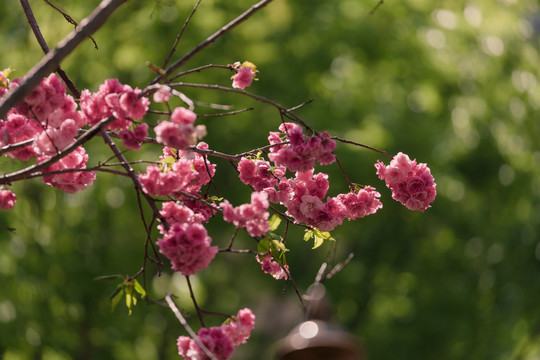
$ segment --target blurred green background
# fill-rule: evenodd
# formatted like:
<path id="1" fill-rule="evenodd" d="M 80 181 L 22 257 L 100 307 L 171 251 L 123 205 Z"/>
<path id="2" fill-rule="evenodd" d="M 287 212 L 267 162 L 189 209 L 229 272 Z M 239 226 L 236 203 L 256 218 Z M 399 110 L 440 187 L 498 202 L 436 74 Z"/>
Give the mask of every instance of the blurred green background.
<path id="1" fill-rule="evenodd" d="M 299 289 L 304 293 L 330 251 L 332 261 L 342 261 L 350 251 L 356 254 L 348 268 L 326 283 L 335 320 L 363 342 L 371 359 L 540 359 L 540 88 L 539 83 L 540 6 L 536 0 L 385 1 L 372 16 L 365 17 L 378 1 L 340 0 L 277 0 L 194 58 L 182 70 L 202 65 L 249 60 L 259 66 L 259 80 L 248 90 L 290 107 L 315 99 L 296 113 L 314 128 L 395 153 L 401 151 L 429 165 L 438 185 L 438 198 L 425 213 L 413 213 L 391 199 L 390 193 L 376 177 L 374 166 L 379 154 L 340 144 L 336 152 L 353 182 L 373 185 L 381 192 L 384 209 L 366 219 L 346 224 L 332 234 L 337 240 L 334 251 L 327 244 L 316 250 L 302 240 L 302 231 L 290 229 L 288 262 Z M 16 228 L 15 234 L 0 228 L 0 360 L 130 359 L 177 359 L 175 338 L 186 333 L 168 308 L 139 303 L 130 317 L 122 304 L 112 313 L 107 299 L 118 283 L 92 280 L 99 275 L 135 273 L 142 265 L 144 233 L 130 181 L 100 172 L 94 186 L 73 196 L 43 185 L 39 179 L 12 184 L 19 199 L 14 210 L 0 213 L 0 225 Z M 79 87 L 94 90 L 109 77 L 143 88 L 153 77 L 144 61 L 161 64 L 195 1 L 131 1 L 115 12 L 107 24 L 95 34 L 98 50 L 87 40 L 61 64 Z M 250 342 L 239 347 L 233 359 L 271 359 L 272 345 L 301 320 L 301 310 L 292 288 L 264 274 L 251 255 L 223 254 L 193 279 L 203 308 L 230 314 L 245 306 L 253 308 L 258 321 Z M 235 94 L 185 89 L 186 95 L 200 101 L 256 108 L 236 116 L 202 119 L 209 132 L 205 139 L 212 149 L 234 154 L 265 144 L 268 131 L 276 130 L 280 120 L 277 110 Z M 14 77 L 23 76 L 42 56 L 17 1 L 0 0 L 0 68 L 15 67 Z M 251 5 L 249 1 L 203 0 L 179 45 L 176 59 Z M 150 267 L 146 281 L 151 298 L 160 299 L 166 291 L 174 291 L 196 330 L 198 325 L 189 302 L 185 282 L 166 268 L 158 278 Z M 71 31 L 71 25 L 42 1 L 33 0 L 32 5 L 43 34 L 51 47 Z M 237 205 L 249 201 L 249 193 L 228 162 L 216 160 L 218 192 Z M 184 81 L 230 86 L 230 72 L 220 68 L 185 77 Z M 56 4 L 77 20 L 84 18 L 100 1 L 55 0 Z M 217 218 L 207 226 L 215 244 L 225 246 L 234 229 Z M 327 172 L 331 179 L 331 197 L 348 189 L 346 183 L 336 164 L 316 170 Z M 98 137 L 87 145 L 91 165 L 110 156 Z M 160 149 L 151 147 L 128 157 L 154 160 Z M 255 249 L 254 241 L 241 233 L 235 245 Z M 2 172 L 21 166 L 17 162 L 3 158 Z M 223 319 L 208 316 L 210 326 Z M 216 111 L 200 107 L 198 113 L 211 113 Z"/>

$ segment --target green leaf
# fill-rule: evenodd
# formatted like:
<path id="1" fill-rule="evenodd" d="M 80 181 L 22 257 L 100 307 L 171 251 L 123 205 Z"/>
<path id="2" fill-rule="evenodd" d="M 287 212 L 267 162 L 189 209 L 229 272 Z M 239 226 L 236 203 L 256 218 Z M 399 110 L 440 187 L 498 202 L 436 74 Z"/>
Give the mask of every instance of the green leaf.
<path id="1" fill-rule="evenodd" d="M 109 298 L 109 299 L 111 303 L 111 311 L 115 311 L 114 310 L 120 301 L 124 293 L 124 288 L 123 284 L 120 284 L 115 291 Z"/>
<path id="2" fill-rule="evenodd" d="M 136 299 L 133 294 L 133 285 L 126 285 L 125 288 L 125 300 L 126 306 L 128 309 L 128 315 L 131 315 L 132 313 L 132 305 L 136 304 Z"/>
<path id="3" fill-rule="evenodd" d="M 315 234 L 314 239 L 314 247 L 313 245 L 312 249 L 315 249 L 322 245 L 324 241 L 324 237 L 320 236 L 318 235 L 320 234 Z"/>
<path id="4" fill-rule="evenodd" d="M 284 252 L 284 251 L 288 251 L 288 250 L 283 242 L 279 240 L 272 240 L 272 244 L 275 249 L 280 250 Z"/>
<path id="5" fill-rule="evenodd" d="M 324 240 L 328 240 L 335 241 L 335 240 L 331 235 L 329 232 L 323 232 L 318 229 L 314 228 L 312 229 L 306 229 L 304 236 L 304 241 L 307 241 L 314 237 L 314 245 L 312 249 L 316 249 L 317 248 L 323 244 Z"/>
<path id="6" fill-rule="evenodd" d="M 269 239 L 265 237 L 258 242 L 257 251 L 259 253 L 265 253 L 269 252 L 271 244 L 271 243 Z"/>
<path id="7" fill-rule="evenodd" d="M 279 215 L 275 214 L 271 216 L 269 220 L 270 231 L 275 231 L 279 226 L 282 220 L 281 219 Z"/>
<path id="8" fill-rule="evenodd" d="M 221 201 L 225 198 L 221 197 L 215 196 L 211 196 L 207 198 L 207 201 L 214 203 L 216 203 Z"/>
<path id="9" fill-rule="evenodd" d="M 314 235 L 313 230 L 307 229 L 305 231 L 304 238 L 303 236 L 304 241 L 309 241 Z"/>
<path id="10" fill-rule="evenodd" d="M 134 279 L 132 280 L 134 288 L 134 289 L 137 293 L 141 295 L 141 299 L 142 297 L 144 299 L 146 296 L 147 295 L 145 290 L 136 279 Z"/>

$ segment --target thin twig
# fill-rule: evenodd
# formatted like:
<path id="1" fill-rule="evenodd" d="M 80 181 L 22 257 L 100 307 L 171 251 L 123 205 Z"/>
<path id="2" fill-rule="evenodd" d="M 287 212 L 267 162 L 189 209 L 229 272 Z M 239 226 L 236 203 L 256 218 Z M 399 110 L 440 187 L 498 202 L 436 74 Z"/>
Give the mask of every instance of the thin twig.
<path id="1" fill-rule="evenodd" d="M 211 44 L 241 23 L 246 20 L 259 10 L 269 4 L 273 0 L 262 0 L 252 6 L 247 10 L 236 18 L 221 28 L 187 53 L 181 58 L 171 65 L 164 73 L 159 75 L 153 80 L 151 84 L 159 82 L 170 75 L 203 49 Z"/>
<path id="2" fill-rule="evenodd" d="M 235 115 L 243 112 L 250 111 L 254 110 L 254 108 L 246 108 L 244 109 L 238 110 L 229 112 L 213 114 L 197 114 L 198 119 L 199 118 L 204 117 L 220 117 L 232 115 Z"/>
<path id="3" fill-rule="evenodd" d="M 173 81 L 181 77 L 192 73 L 199 72 L 206 69 L 213 68 L 222 68 L 226 69 L 231 70 L 231 66 L 229 65 L 224 65 L 208 64 L 202 66 L 185 71 L 180 73 L 169 79 L 169 81 Z"/>
<path id="4" fill-rule="evenodd" d="M 0 155 L 17 149 L 25 147 L 32 144 L 35 140 L 34 138 L 30 139 L 29 139 L 21 141 L 17 143 L 11 144 L 6 145 L 0 148 Z"/>
<path id="5" fill-rule="evenodd" d="M 337 137 L 338 136 L 333 136 L 332 139 L 334 139 L 343 143 L 351 144 L 357 146 L 363 147 L 370 150 L 377 152 L 386 156 L 391 159 L 393 159 L 393 157 L 387 153 L 381 150 L 371 147 L 367 145 L 363 144 Z"/>
<path id="6" fill-rule="evenodd" d="M 170 294 L 166 294 L 165 299 L 169 307 L 173 312 L 181 324 L 186 330 L 190 336 L 195 342 L 211 360 L 217 360 L 217 359 L 200 340 L 193 330 L 191 328 L 175 304 L 172 300 Z"/>
<path id="7" fill-rule="evenodd" d="M 175 83 L 170 83 L 169 86 L 174 87 L 185 87 L 200 88 L 216 90 L 235 93 L 244 95 L 252 98 L 260 102 L 268 104 L 278 109 L 282 115 L 287 117 L 289 119 L 296 122 L 301 125 L 305 128 L 309 130 L 313 131 L 306 123 L 296 116 L 293 112 L 279 104 L 269 99 L 246 91 L 233 88 L 226 87 L 218 85 L 204 84 L 192 83 L 179 82 Z M 143 91 L 146 92 L 146 89 Z"/>
<path id="8" fill-rule="evenodd" d="M 351 191 L 354 191 L 354 186 L 353 184 L 347 175 L 342 165 L 337 156 L 334 154 L 336 161 L 342 172 L 348 184 Z"/>
<path id="9" fill-rule="evenodd" d="M 159 211 L 156 206 L 155 202 L 152 197 L 145 192 L 144 191 L 140 182 L 132 167 L 129 164 L 114 142 L 109 136 L 106 131 L 102 128 L 101 134 L 107 144 L 119 160 L 121 164 L 126 170 L 133 182 L 135 186 L 136 191 L 141 192 L 147 201 L 151 208 L 154 214 L 162 223 L 166 231 L 169 229 L 169 225 L 165 218 Z"/>
<path id="10" fill-rule="evenodd" d="M 199 0 L 196 4 L 187 18 L 184 23 L 179 33 L 176 38 L 172 48 L 163 65 L 162 66 L 163 70 L 167 66 L 171 58 L 175 52 L 178 44 L 189 22 L 196 11 L 201 1 L 202 0 Z"/>
<path id="11" fill-rule="evenodd" d="M 205 327 L 204 319 L 203 319 L 200 307 L 198 305 L 197 301 L 196 301 L 194 292 L 191 284 L 190 277 L 186 275 L 185 277 L 187 282 L 191 298 L 198 316 L 200 323 L 202 327 Z"/>
<path id="12" fill-rule="evenodd" d="M 369 17 L 374 14 L 377 9 L 384 3 L 384 0 L 380 0 L 371 11 L 370 11 L 366 14 L 366 18 Z"/>
<path id="13" fill-rule="evenodd" d="M 343 268 L 347 266 L 350 262 L 354 256 L 354 253 L 351 252 L 346 259 L 342 262 L 335 265 L 326 275 L 324 279 L 324 280 L 328 280 L 330 279 L 338 273 L 343 270 Z"/>
<path id="14" fill-rule="evenodd" d="M 67 22 L 73 25 L 74 25 L 74 27 L 78 26 L 78 23 L 68 14 L 53 4 L 48 0 L 42 0 L 45 2 L 54 9 L 62 15 Z M 92 36 L 88 35 L 88 36 L 92 41 L 96 50 L 98 49 L 98 46 L 95 40 Z"/>

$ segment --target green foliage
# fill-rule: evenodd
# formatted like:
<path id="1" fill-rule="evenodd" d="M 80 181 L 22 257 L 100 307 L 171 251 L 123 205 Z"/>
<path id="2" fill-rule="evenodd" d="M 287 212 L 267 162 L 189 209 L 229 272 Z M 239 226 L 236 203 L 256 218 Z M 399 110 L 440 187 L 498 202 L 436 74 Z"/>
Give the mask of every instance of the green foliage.
<path id="1" fill-rule="evenodd" d="M 313 238 L 314 240 L 314 245 L 312 249 L 315 249 L 321 246 L 325 240 L 335 241 L 335 240 L 331 235 L 329 232 L 325 232 L 321 231 L 318 229 L 312 228 L 314 229 L 306 229 L 303 237 L 304 241 L 308 241 Z"/>

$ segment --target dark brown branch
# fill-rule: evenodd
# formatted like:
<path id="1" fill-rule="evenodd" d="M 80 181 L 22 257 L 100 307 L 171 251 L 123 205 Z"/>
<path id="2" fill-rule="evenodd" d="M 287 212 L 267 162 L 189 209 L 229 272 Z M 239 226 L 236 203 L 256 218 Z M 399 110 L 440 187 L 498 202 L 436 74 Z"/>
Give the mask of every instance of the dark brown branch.
<path id="1" fill-rule="evenodd" d="M 80 25 L 58 44 L 57 47 L 44 56 L 26 75 L 19 85 L 8 92 L 0 101 L 0 118 L 4 118 L 8 111 L 15 106 L 27 96 L 41 80 L 55 70 L 63 59 L 68 55 L 88 36 L 92 34 L 103 25 L 112 12 L 128 0 L 103 0 L 98 6 L 89 16 L 81 21 Z"/>
<path id="2" fill-rule="evenodd" d="M 32 144 L 35 140 L 33 137 L 32 139 L 28 139 L 17 143 L 11 144 L 9 144 L 0 148 L 0 155 L 17 149 L 25 147 Z"/>

